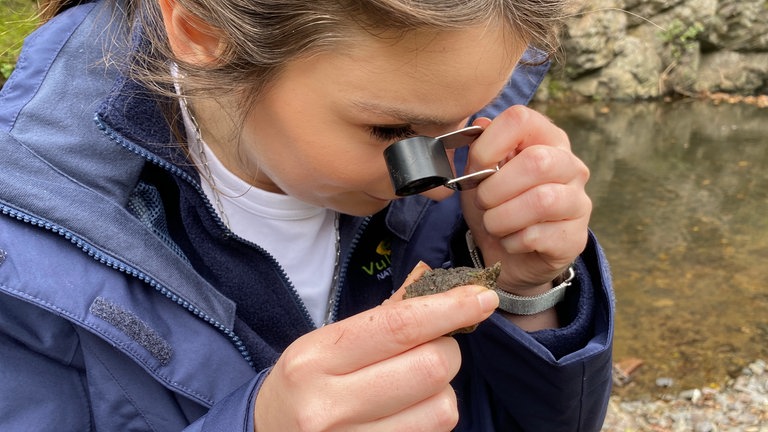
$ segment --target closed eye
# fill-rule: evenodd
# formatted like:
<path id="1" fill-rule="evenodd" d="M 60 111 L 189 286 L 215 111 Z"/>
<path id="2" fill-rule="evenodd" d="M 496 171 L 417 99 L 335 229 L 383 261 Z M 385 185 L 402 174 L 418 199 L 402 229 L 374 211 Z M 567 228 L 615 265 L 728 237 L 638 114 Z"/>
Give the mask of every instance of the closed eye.
<path id="1" fill-rule="evenodd" d="M 373 126 L 369 127 L 371 136 L 378 140 L 389 143 L 417 135 L 416 133 L 410 125 L 404 125 L 402 126 Z"/>

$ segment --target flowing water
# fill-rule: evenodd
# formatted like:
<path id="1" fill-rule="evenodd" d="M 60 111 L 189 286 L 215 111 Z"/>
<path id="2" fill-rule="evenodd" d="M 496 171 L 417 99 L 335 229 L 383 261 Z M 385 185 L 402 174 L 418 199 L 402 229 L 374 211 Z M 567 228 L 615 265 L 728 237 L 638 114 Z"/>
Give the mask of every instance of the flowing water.
<path id="1" fill-rule="evenodd" d="M 768 109 L 745 105 L 717 105 L 699 100 L 668 103 L 599 104 L 536 106 L 569 133 L 575 153 L 587 163 L 592 173 L 588 189 L 594 205 L 591 227 L 600 240 L 612 265 L 617 301 L 614 361 L 636 358 L 643 362 L 628 385 L 614 388 L 614 394 L 632 398 L 646 398 L 693 388 L 720 385 L 754 359 L 768 359 Z"/>

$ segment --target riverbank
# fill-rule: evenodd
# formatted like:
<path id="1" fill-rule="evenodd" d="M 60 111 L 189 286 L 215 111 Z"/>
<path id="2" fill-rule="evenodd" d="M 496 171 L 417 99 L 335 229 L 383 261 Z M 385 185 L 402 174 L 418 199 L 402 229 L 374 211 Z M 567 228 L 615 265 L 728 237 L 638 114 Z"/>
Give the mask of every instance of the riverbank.
<path id="1" fill-rule="evenodd" d="M 768 432 L 768 368 L 764 360 L 757 360 L 744 369 L 736 379 L 730 379 L 720 388 L 711 387 L 688 390 L 654 400 L 636 401 L 623 400 L 616 396 L 612 396 L 603 430 L 606 432 Z"/>
<path id="2" fill-rule="evenodd" d="M 596 0 L 580 3 L 581 9 L 567 20 L 563 40 L 563 52 L 554 70 L 537 96 L 538 100 L 587 101 L 615 101 L 652 100 L 669 95 L 695 96 L 720 92 L 735 95 L 768 95 L 768 0 L 681 0 L 653 1 L 631 0 Z"/>

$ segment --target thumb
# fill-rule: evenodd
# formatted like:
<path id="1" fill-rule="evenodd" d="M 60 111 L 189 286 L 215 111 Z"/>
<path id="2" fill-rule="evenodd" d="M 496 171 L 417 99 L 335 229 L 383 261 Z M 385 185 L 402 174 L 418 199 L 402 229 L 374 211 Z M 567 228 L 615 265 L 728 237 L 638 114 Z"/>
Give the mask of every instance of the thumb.
<path id="1" fill-rule="evenodd" d="M 406 278 L 401 287 L 392 294 L 389 299 L 386 300 L 382 303 L 385 304 L 392 302 L 401 301 L 405 292 L 405 288 L 412 283 L 417 280 L 427 271 L 432 268 L 427 264 L 422 261 L 419 261 Z"/>

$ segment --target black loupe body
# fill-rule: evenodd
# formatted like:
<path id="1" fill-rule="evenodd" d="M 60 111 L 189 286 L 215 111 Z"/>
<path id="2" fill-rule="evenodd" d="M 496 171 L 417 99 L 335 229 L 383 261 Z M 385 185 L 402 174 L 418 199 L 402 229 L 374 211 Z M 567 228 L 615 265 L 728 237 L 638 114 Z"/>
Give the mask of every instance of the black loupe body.
<path id="1" fill-rule="evenodd" d="M 443 144 L 439 139 L 422 136 L 415 136 L 394 143 L 384 150 L 384 155 L 395 191 L 398 196 L 406 196 L 420 193 L 445 184 L 449 180 L 453 178 L 453 172 Z"/>

